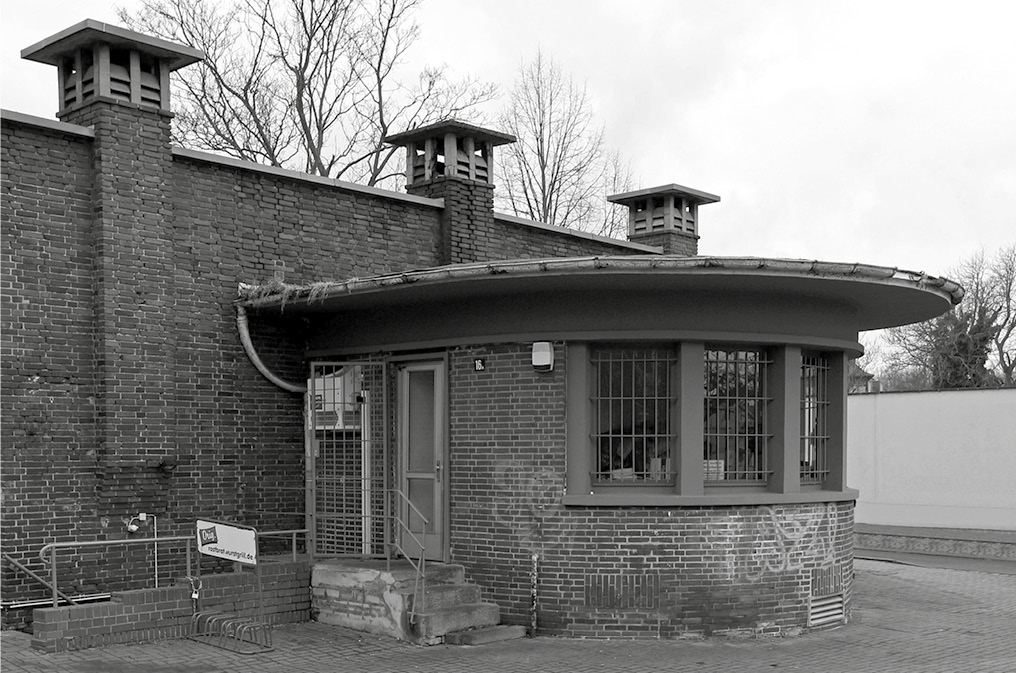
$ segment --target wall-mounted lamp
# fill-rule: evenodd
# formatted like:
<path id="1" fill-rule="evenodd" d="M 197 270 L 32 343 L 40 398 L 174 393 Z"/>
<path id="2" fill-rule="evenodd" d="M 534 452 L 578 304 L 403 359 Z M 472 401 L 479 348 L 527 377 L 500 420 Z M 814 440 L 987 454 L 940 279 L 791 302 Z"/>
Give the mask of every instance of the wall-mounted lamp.
<path id="1" fill-rule="evenodd" d="M 540 372 L 546 372 L 553 371 L 554 365 L 554 351 L 552 342 L 534 342 L 532 349 L 532 365 L 535 371 Z"/>
<path id="2" fill-rule="evenodd" d="M 141 523 L 145 522 L 148 517 L 148 513 L 140 513 L 130 519 L 127 524 L 127 531 L 130 533 L 136 533 L 140 528 Z M 153 519 L 154 521 L 154 514 Z"/>

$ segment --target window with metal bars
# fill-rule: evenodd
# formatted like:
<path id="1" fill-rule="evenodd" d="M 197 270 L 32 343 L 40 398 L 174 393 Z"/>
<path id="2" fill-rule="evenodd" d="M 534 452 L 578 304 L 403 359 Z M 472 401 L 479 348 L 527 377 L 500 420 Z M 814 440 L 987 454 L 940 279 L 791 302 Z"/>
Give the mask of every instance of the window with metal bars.
<path id="1" fill-rule="evenodd" d="M 767 451 L 770 436 L 767 427 L 767 412 L 770 401 L 768 375 L 772 360 L 767 350 L 758 349 L 731 349 L 707 347 L 705 351 L 704 375 L 704 476 L 707 483 L 759 484 L 767 481 L 769 474 Z"/>
<path id="2" fill-rule="evenodd" d="M 675 476 L 675 464 L 672 450 L 673 440 L 671 414 L 676 395 L 675 378 L 676 352 L 666 346 L 606 346 L 593 349 L 591 353 L 593 372 L 594 445 L 593 482 L 604 484 L 672 484 Z"/>
<path id="3" fill-rule="evenodd" d="M 802 353 L 801 382 L 800 475 L 801 484 L 822 484 L 829 475 L 827 449 L 830 438 L 828 425 L 830 360 L 827 355 L 815 353 Z"/>

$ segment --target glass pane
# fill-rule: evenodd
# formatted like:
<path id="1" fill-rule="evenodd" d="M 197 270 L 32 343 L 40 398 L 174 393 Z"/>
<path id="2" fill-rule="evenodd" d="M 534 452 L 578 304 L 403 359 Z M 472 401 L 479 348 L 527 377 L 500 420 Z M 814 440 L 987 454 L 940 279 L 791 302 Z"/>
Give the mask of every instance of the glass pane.
<path id="1" fill-rule="evenodd" d="M 595 437 L 594 478 L 597 482 L 615 481 L 637 483 L 668 481 L 673 475 L 668 470 L 670 438 L 671 376 L 675 356 L 670 349 L 650 347 L 602 347 L 594 350 L 591 358 L 594 368 Z"/>
<path id="2" fill-rule="evenodd" d="M 413 371 L 409 373 L 408 432 L 408 468 L 410 472 L 434 472 L 435 450 L 434 442 L 435 428 L 435 373 L 431 371 Z"/>
<path id="3" fill-rule="evenodd" d="M 409 491 L 408 496 L 411 503 L 415 506 L 419 513 L 410 507 L 408 522 L 410 531 L 414 533 L 425 533 L 430 534 L 434 532 L 435 525 L 434 518 L 434 496 L 435 484 L 433 479 L 416 479 L 410 478 L 408 486 Z M 424 523 L 421 519 L 421 515 L 428 520 L 424 531 Z"/>

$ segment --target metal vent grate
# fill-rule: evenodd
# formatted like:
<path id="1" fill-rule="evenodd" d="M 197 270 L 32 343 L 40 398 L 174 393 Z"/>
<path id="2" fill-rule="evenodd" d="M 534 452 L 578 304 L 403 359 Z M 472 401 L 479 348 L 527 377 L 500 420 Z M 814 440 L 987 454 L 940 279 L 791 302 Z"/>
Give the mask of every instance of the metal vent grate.
<path id="1" fill-rule="evenodd" d="M 844 593 L 840 593 L 823 597 L 812 597 L 809 605 L 808 627 L 814 627 L 823 626 L 845 622 Z"/>
<path id="2" fill-rule="evenodd" d="M 647 608 L 654 609 L 660 607 L 661 584 L 659 574 L 636 574 L 623 573 L 619 574 L 593 574 L 585 576 L 585 607 L 616 609 Z"/>

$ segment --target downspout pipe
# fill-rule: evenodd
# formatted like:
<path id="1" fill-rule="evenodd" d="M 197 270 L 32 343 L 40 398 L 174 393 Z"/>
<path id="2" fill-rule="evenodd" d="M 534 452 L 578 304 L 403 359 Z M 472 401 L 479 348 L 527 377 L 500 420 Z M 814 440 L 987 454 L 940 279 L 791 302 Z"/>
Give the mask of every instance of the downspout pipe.
<path id="1" fill-rule="evenodd" d="M 251 362 L 262 375 L 272 383 L 278 387 L 289 392 L 298 393 L 305 393 L 307 389 L 306 385 L 293 384 L 286 381 L 277 376 L 266 366 L 257 353 L 250 336 L 247 314 L 245 308 L 237 303 L 237 327 L 241 342 L 245 352 Z"/>

